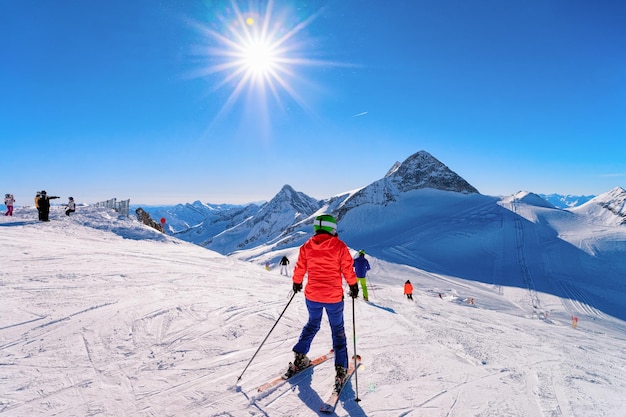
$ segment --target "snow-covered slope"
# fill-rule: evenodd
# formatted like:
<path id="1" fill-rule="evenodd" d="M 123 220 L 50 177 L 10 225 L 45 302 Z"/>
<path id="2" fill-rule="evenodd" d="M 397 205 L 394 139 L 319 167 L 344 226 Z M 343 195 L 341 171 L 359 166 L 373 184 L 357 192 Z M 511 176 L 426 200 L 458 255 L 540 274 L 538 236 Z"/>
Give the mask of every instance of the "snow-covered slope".
<path id="1" fill-rule="evenodd" d="M 571 209 L 572 212 L 594 218 L 607 225 L 626 225 L 626 191 L 621 187 L 617 187 L 596 197 L 582 205 Z"/>
<path id="2" fill-rule="evenodd" d="M 0 244 L 3 250 L 0 277 L 0 412 L 1 416 L 315 416 L 332 383 L 332 364 L 324 365 L 263 396 L 255 388 L 284 369 L 307 315 L 301 292 L 289 304 L 291 280 L 248 262 L 242 262 L 161 234 L 131 219 L 121 218 L 106 210 L 83 207 L 70 219 L 53 207 L 50 223 L 39 223 L 34 209 L 19 209 L 14 218 L 0 217 Z M 626 323 L 607 314 L 580 294 L 589 287 L 575 283 L 562 282 L 570 291 L 565 298 L 537 289 L 535 294 L 541 301 L 539 308 L 529 307 L 527 289 L 500 283 L 482 283 L 386 262 L 368 255 L 373 268 L 369 273 L 370 303 L 346 299 L 346 332 L 356 336 L 357 350 L 365 363 L 342 394 L 336 416 L 552 416 L 619 417 L 626 411 Z M 474 234 L 471 218 L 465 217 L 466 228 L 457 228 L 458 238 L 447 241 L 447 249 L 453 254 L 467 243 L 462 237 Z M 612 274 L 596 276 L 597 297 L 614 298 Z M 328 350 L 331 335 L 325 321 L 313 344 L 311 356 Z M 414 303 L 402 296 L 402 284 L 409 278 L 415 286 Z M 286 306 L 285 313 L 246 371 L 242 372 Z M 531 207 L 520 204 L 516 209 L 526 237 L 528 222 L 521 219 Z M 572 315 L 579 318 L 577 329 L 572 327 Z M 477 207 L 486 202 L 474 196 Z M 458 197 L 459 207 L 469 201 Z"/>
<path id="3" fill-rule="evenodd" d="M 525 204 L 540 207 L 550 208 L 552 209 L 556 207 L 550 203 L 546 200 L 537 194 L 525 191 L 520 191 L 510 196 L 502 198 L 502 202 L 508 204 L 516 202 L 521 202 Z"/>

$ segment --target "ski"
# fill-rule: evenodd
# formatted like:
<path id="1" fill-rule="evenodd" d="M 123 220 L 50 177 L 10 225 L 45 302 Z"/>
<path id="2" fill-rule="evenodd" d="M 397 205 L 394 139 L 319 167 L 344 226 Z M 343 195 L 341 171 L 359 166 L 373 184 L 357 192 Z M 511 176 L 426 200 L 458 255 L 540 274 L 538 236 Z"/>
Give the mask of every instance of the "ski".
<path id="1" fill-rule="evenodd" d="M 290 375 L 284 374 L 273 379 L 269 381 L 258 387 L 257 391 L 260 392 L 266 391 L 271 388 L 281 385 L 290 379 L 299 374 L 320 364 L 334 357 L 334 351 L 330 350 L 329 352 L 313 359 L 311 359 L 309 366 L 298 371 Z"/>
<path id="2" fill-rule="evenodd" d="M 354 374 L 356 367 L 360 366 L 361 362 L 361 357 L 357 354 L 356 361 L 356 366 L 355 368 L 354 357 L 349 364 L 348 370 L 345 379 L 343 383 L 340 387 L 334 387 L 331 393 L 325 402 L 320 408 L 320 412 L 329 414 L 334 412 L 335 409 L 342 391 L 349 381 L 352 375 Z"/>

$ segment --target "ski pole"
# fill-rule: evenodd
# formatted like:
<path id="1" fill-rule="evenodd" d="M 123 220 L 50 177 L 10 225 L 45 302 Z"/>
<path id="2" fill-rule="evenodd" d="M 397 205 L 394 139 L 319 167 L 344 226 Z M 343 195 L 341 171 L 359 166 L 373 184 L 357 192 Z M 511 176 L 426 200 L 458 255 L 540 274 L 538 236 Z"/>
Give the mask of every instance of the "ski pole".
<path id="1" fill-rule="evenodd" d="M 237 381 L 238 382 L 240 381 L 243 375 L 266 341 L 274 329 L 292 301 L 294 299 L 296 292 L 294 292 L 289 300 L 289 301 L 268 333 L 244 369 L 238 378 Z"/>
<path id="2" fill-rule="evenodd" d="M 374 296 L 375 298 L 376 296 L 376 295 L 373 282 L 372 283 L 371 276 L 369 275 L 367 276 L 369 283 L 370 281 L 370 289 L 371 289 Z"/>
<path id="3" fill-rule="evenodd" d="M 352 309 L 353 315 L 352 313 L 353 323 L 353 332 L 354 354 L 354 361 L 355 371 L 354 369 L 355 376 L 356 396 L 355 400 L 356 402 L 360 402 L 361 400 L 359 399 L 358 392 L 358 381 L 357 362 L 356 339 L 355 313 L 355 298 L 353 298 Z"/>

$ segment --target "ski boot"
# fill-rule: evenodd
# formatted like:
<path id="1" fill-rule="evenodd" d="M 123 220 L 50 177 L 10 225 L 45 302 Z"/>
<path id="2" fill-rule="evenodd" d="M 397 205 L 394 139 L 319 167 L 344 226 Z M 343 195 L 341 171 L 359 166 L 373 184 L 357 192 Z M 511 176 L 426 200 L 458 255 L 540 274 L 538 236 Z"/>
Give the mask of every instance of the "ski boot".
<path id="1" fill-rule="evenodd" d="M 294 361 L 289 363 L 288 369 L 283 377 L 288 378 L 292 376 L 296 373 L 310 366 L 310 359 L 304 354 L 294 352 L 295 356 Z"/>
<path id="2" fill-rule="evenodd" d="M 336 371 L 335 384 L 334 390 L 338 393 L 340 392 L 345 382 L 347 374 L 347 368 L 345 368 L 339 365 L 336 365 L 335 367 Z"/>
<path id="3" fill-rule="evenodd" d="M 310 359 L 304 354 L 294 352 L 295 354 L 295 358 L 293 363 L 295 367 L 299 370 L 305 369 L 306 368 L 310 366 Z"/>

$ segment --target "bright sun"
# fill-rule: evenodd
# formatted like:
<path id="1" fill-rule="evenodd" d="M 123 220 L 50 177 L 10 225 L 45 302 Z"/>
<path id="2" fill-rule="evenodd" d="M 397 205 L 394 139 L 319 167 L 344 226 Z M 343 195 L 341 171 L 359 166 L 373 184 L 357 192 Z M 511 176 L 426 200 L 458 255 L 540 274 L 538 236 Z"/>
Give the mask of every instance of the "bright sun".
<path id="1" fill-rule="evenodd" d="M 231 15 L 220 19 L 226 26 L 220 31 L 203 28 L 204 32 L 208 34 L 213 45 L 207 49 L 206 56 L 214 63 L 202 70 L 202 75 L 223 74 L 223 79 L 217 84 L 216 89 L 232 86 L 232 91 L 227 101 L 222 108 L 222 112 L 235 103 L 244 91 L 253 91 L 260 94 L 261 99 L 266 102 L 268 93 L 280 102 L 284 93 L 304 107 L 304 102 L 298 95 L 293 85 L 297 75 L 293 67 L 307 65 L 321 65 L 325 62 L 302 58 L 303 51 L 301 47 L 304 43 L 301 38 L 303 30 L 317 17 L 313 16 L 291 27 L 285 21 L 274 19 L 272 14 L 273 0 L 269 1 L 265 10 L 261 13 L 254 11 L 251 4 L 251 12 L 241 13 L 236 1 L 231 0 Z M 287 16 L 283 12 L 280 16 Z"/>
<path id="2" fill-rule="evenodd" d="M 278 67 L 279 57 L 275 48 L 267 42 L 262 40 L 253 40 L 250 44 L 245 46 L 241 51 L 242 59 L 241 65 L 247 68 L 247 71 L 251 72 L 251 75 L 256 76 L 266 77 L 272 74 L 272 72 L 279 69 Z"/>

